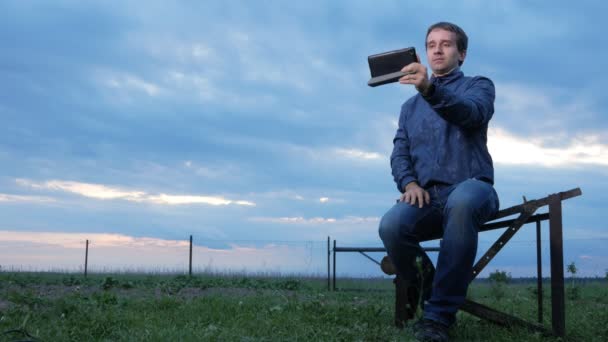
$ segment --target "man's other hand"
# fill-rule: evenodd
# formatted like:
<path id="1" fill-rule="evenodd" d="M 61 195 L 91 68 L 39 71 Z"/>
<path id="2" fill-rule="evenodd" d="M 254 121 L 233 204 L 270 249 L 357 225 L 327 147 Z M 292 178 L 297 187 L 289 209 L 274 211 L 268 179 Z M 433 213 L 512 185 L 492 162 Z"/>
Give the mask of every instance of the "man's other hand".
<path id="1" fill-rule="evenodd" d="M 418 204 L 419 208 L 421 208 L 426 204 L 430 204 L 430 196 L 428 192 L 422 188 L 415 182 L 411 182 L 406 185 L 405 192 L 401 196 L 399 201 L 404 202 L 411 204 L 409 205 L 414 205 Z"/>

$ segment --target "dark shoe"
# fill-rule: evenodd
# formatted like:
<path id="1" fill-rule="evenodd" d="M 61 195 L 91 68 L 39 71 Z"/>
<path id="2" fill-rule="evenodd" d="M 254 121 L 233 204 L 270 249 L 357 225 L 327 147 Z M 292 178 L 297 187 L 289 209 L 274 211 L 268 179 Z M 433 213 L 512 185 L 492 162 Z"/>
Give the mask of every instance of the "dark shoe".
<path id="1" fill-rule="evenodd" d="M 428 319 L 422 319 L 417 322 L 413 325 L 414 334 L 415 338 L 419 341 L 432 342 L 449 342 L 448 327 L 438 322 Z"/>

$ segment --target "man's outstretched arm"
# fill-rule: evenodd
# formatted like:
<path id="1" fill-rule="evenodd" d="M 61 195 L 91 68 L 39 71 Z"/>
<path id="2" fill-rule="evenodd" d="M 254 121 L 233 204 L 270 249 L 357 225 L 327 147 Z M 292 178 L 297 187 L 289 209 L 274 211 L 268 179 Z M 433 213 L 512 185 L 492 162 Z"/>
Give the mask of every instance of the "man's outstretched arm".
<path id="1" fill-rule="evenodd" d="M 398 81 L 403 84 L 413 84 L 422 95 L 424 99 L 430 104 L 432 108 L 446 120 L 454 124 L 467 129 L 472 129 L 484 126 L 489 122 L 494 112 L 495 88 L 493 83 L 489 78 L 478 76 L 473 78 L 469 87 L 463 93 L 457 93 L 438 84 L 438 82 L 432 83 L 428 77 L 427 68 L 418 62 L 409 64 L 401 70 L 407 74 Z"/>
<path id="2" fill-rule="evenodd" d="M 494 108 L 495 90 L 494 85 L 490 79 L 478 76 L 472 79 L 470 87 L 462 93 L 457 93 L 446 88 L 435 84 L 428 95 L 424 97 L 434 110 L 438 113 L 447 121 L 464 128 L 468 129 L 472 129 L 484 126 L 490 121 L 494 112 Z"/>

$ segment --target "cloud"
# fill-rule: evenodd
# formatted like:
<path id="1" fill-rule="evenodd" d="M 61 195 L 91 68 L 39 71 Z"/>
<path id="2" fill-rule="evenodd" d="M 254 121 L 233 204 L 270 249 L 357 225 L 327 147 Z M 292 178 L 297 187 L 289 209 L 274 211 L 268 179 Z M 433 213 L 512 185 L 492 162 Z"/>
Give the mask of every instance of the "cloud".
<path id="1" fill-rule="evenodd" d="M 149 96 L 152 97 L 160 95 L 162 90 L 160 86 L 152 82 L 127 72 L 118 72 L 105 71 L 97 73 L 101 75 L 102 82 L 106 87 L 127 93 L 136 92 L 144 93 Z"/>
<path id="2" fill-rule="evenodd" d="M 375 162 L 379 160 L 384 160 L 386 157 L 379 153 L 356 148 L 350 148 L 326 146 L 312 147 L 304 145 L 288 144 L 285 148 L 290 151 L 290 154 L 296 154 L 300 156 L 305 156 L 313 160 L 317 160 L 325 162 L 333 162 L 345 160 L 360 162 Z"/>
<path id="3" fill-rule="evenodd" d="M 8 194 L 4 194 L 0 193 L 0 202 L 19 202 L 40 203 L 44 203 L 55 202 L 56 200 L 52 198 L 39 196 L 15 195 Z"/>
<path id="4" fill-rule="evenodd" d="M 194 97 L 199 99 L 204 102 L 215 100 L 224 95 L 213 83 L 208 77 L 201 74 L 195 73 L 188 71 L 177 71 L 173 70 L 167 72 L 168 76 L 167 78 L 168 86 L 177 93 L 191 93 Z"/>
<path id="5" fill-rule="evenodd" d="M 202 24 L 193 31 L 192 36 L 177 34 L 169 28 L 161 32 L 155 31 L 149 32 L 143 31 L 133 33 L 130 42 L 130 46 L 136 46 L 143 50 L 145 60 L 154 59 L 158 76 L 156 82 L 159 92 L 166 90 L 179 99 L 194 98 L 206 103 L 221 103 L 223 108 L 230 107 L 245 107 L 249 111 L 254 107 L 277 103 L 277 99 L 271 92 L 260 89 L 273 88 L 278 92 L 310 93 L 317 90 L 320 83 L 328 80 L 339 81 L 342 87 L 352 84 L 352 80 L 344 80 L 352 73 L 349 69 L 339 70 L 338 65 L 331 65 L 323 58 L 315 47 L 321 42 L 309 38 L 309 31 L 302 30 L 295 25 L 282 25 L 280 30 L 262 28 L 245 20 L 237 20 L 239 24 L 220 28 L 221 34 L 212 33 L 219 28 L 211 22 Z M 264 16 L 275 16 L 278 20 L 283 18 L 283 11 L 272 13 L 266 10 Z M 234 15 L 243 10 L 242 5 L 229 11 Z M 288 49 L 284 48 L 286 41 L 299 42 Z M 134 88 L 142 82 L 131 83 Z M 155 84 L 147 79 L 146 83 Z M 121 85 L 126 82 L 115 82 Z M 159 26 L 156 22 L 151 26 Z M 226 10 L 226 4 L 221 10 Z"/>
<path id="6" fill-rule="evenodd" d="M 581 228 L 570 228 L 564 232 L 564 240 L 578 240 L 582 239 L 601 240 L 608 240 L 608 232 L 605 228 L 600 226 L 599 229 Z"/>
<path id="7" fill-rule="evenodd" d="M 582 137 L 566 140 L 564 147 L 545 147 L 546 141 L 550 141 L 554 138 L 550 136 L 539 136 L 531 138 L 519 137 L 501 128 L 490 128 L 488 134 L 488 147 L 494 161 L 499 164 L 534 165 L 548 167 L 573 167 L 593 164 L 603 166 L 608 166 L 608 145 L 601 144 L 599 136 L 595 135 L 589 135 Z"/>
<path id="8" fill-rule="evenodd" d="M 176 205 L 185 204 L 206 204 L 218 206 L 219 205 L 227 205 L 233 203 L 240 205 L 254 206 L 255 204 L 251 202 L 245 201 L 233 201 L 222 198 L 224 197 L 200 196 L 193 196 L 173 195 L 161 194 L 156 196 L 148 196 L 147 200 L 153 203 L 162 204 Z"/>
<path id="9" fill-rule="evenodd" d="M 284 224 L 302 224 L 306 225 L 333 224 L 341 225 L 342 224 L 359 224 L 376 223 L 380 221 L 379 217 L 367 217 L 347 216 L 341 219 L 331 218 L 316 217 L 308 218 L 299 216 L 295 217 L 254 217 L 249 219 L 250 221 L 257 222 L 262 222 Z"/>
<path id="10" fill-rule="evenodd" d="M 234 30 L 228 33 L 227 39 L 236 51 L 238 56 L 237 63 L 240 67 L 242 73 L 241 77 L 246 80 L 265 84 L 292 88 L 298 91 L 309 92 L 314 88 L 313 83 L 308 77 L 311 73 L 303 72 L 302 65 L 308 65 L 308 63 L 295 63 L 296 60 L 301 62 L 310 60 L 310 56 L 302 54 L 296 54 L 290 49 L 279 48 L 278 44 L 283 45 L 283 41 L 277 40 L 276 35 L 283 36 L 286 32 L 273 32 L 259 31 L 255 34 L 251 34 L 240 30 Z M 301 47 L 295 47 L 296 50 L 305 53 Z M 297 32 L 290 32 L 290 34 L 297 34 Z M 302 42 L 307 41 L 302 38 Z"/>
<path id="11" fill-rule="evenodd" d="M 233 179 L 237 177 L 242 176 L 242 170 L 240 173 L 237 165 L 225 163 L 222 163 L 218 165 L 210 166 L 199 165 L 199 164 L 190 160 L 186 160 L 183 164 L 185 168 L 192 171 L 196 175 L 202 177 L 216 180 L 217 179 Z"/>
<path id="12" fill-rule="evenodd" d="M 124 190 L 124 189 L 97 184 L 75 182 L 71 181 L 65 181 L 53 180 L 42 183 L 37 183 L 24 179 L 17 179 L 16 182 L 19 185 L 36 189 L 44 189 L 68 192 L 91 198 L 105 200 L 119 199 L 140 202 L 144 200 L 145 192 Z"/>
<path id="13" fill-rule="evenodd" d="M 319 200 L 319 202 L 324 203 L 328 202 L 329 200 L 329 198 L 327 197 L 321 197 Z"/>
<path id="14" fill-rule="evenodd" d="M 42 232 L 0 231 L 1 240 L 5 243 L 9 242 L 14 243 L 28 243 L 34 245 L 52 245 L 68 249 L 80 249 L 85 247 L 85 241 L 88 240 L 92 246 L 107 247 L 142 247 L 151 246 L 172 248 L 175 247 L 184 247 L 189 245 L 188 241 L 172 240 L 144 237 L 136 237 L 119 234 L 81 233 Z"/>
<path id="15" fill-rule="evenodd" d="M 268 191 L 267 192 L 251 193 L 250 195 L 256 198 L 264 199 L 269 200 L 277 200 L 282 201 L 285 199 L 300 201 L 307 199 L 294 190 L 286 189 L 282 189 L 284 190 Z"/>
<path id="16" fill-rule="evenodd" d="M 358 149 L 353 149 L 337 148 L 333 151 L 339 156 L 348 158 L 352 159 L 368 161 L 366 160 L 382 160 L 386 158 L 379 153 L 374 152 L 370 152 Z"/>
<path id="17" fill-rule="evenodd" d="M 567 137 L 571 134 L 573 126 L 579 128 L 583 127 L 592 130 L 598 128 L 593 124 L 602 119 L 595 107 L 596 100 L 589 98 L 589 94 L 576 90 L 571 90 L 550 85 L 536 86 L 511 82 L 496 82 L 496 113 L 492 121 L 500 126 L 507 124 L 509 129 L 517 129 L 531 135 L 534 134 L 550 132 L 554 138 L 552 142 L 559 144 L 561 140 Z"/>
<path id="18" fill-rule="evenodd" d="M 85 183 L 78 182 L 53 180 L 42 183 L 37 183 L 24 179 L 16 179 L 17 184 L 36 189 L 62 191 L 72 193 L 86 197 L 95 199 L 108 200 L 124 200 L 134 202 L 139 202 L 166 205 L 204 204 L 216 206 L 233 204 L 243 206 L 255 206 L 254 202 L 243 200 L 232 200 L 219 196 L 183 195 L 170 195 L 162 193 L 157 195 L 150 195 L 143 191 L 137 191 L 97 184 Z"/>

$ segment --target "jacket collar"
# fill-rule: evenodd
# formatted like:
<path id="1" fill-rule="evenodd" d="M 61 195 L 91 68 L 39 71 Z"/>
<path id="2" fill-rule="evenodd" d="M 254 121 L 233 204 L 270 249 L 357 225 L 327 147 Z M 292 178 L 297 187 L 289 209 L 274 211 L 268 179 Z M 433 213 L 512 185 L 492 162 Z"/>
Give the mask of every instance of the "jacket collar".
<path id="1" fill-rule="evenodd" d="M 430 80 L 432 83 L 439 84 L 445 84 L 463 77 L 463 73 L 460 69 L 460 67 L 455 67 L 451 72 L 446 75 L 439 77 L 435 76 L 434 74 L 432 75 Z"/>

